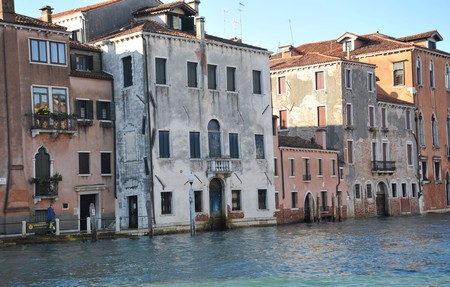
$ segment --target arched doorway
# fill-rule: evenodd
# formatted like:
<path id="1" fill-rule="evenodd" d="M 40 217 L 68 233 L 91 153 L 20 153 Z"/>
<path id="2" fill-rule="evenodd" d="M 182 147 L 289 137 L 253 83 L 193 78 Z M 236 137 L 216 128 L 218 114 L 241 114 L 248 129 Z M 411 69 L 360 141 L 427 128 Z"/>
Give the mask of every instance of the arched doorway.
<path id="1" fill-rule="evenodd" d="M 35 196 L 44 196 L 48 195 L 50 186 L 47 180 L 50 178 L 50 173 L 51 161 L 50 156 L 47 151 L 44 147 L 40 147 L 38 151 L 35 156 L 35 178 L 43 180 L 35 185 Z"/>
<path id="2" fill-rule="evenodd" d="M 210 215 L 210 228 L 213 230 L 224 230 L 226 227 L 226 221 L 223 210 L 222 196 L 223 192 L 223 187 L 222 183 L 219 179 L 215 178 L 210 181 L 209 188 Z"/>
<path id="3" fill-rule="evenodd" d="M 314 220 L 314 200 L 312 195 L 310 194 L 312 193 L 308 193 L 305 199 L 304 206 L 304 221 L 310 223 L 312 223 Z"/>
<path id="4" fill-rule="evenodd" d="M 386 200 L 387 196 L 387 188 L 385 183 L 384 182 L 380 182 L 378 185 L 377 189 L 376 198 L 377 216 L 384 216 L 388 215 L 387 208 Z"/>

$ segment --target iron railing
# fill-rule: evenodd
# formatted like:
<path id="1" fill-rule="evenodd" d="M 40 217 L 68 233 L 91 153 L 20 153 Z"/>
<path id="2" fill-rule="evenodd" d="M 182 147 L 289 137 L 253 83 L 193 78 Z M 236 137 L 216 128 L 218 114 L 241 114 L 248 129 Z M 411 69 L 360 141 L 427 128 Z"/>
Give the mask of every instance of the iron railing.
<path id="1" fill-rule="evenodd" d="M 395 161 L 372 161 L 372 171 L 379 172 L 394 172 L 396 169 L 395 165 Z"/>

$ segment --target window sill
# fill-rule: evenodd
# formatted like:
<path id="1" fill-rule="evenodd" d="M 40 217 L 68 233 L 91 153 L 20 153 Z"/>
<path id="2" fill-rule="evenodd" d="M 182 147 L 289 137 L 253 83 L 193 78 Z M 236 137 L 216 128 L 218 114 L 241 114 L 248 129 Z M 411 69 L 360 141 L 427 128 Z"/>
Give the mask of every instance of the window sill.
<path id="1" fill-rule="evenodd" d="M 435 180 L 435 184 L 443 184 L 443 181 L 441 180 Z"/>
<path id="2" fill-rule="evenodd" d="M 167 88 L 171 85 L 167 84 L 155 83 L 155 86 L 160 87 L 167 87 Z"/>
<path id="3" fill-rule="evenodd" d="M 101 174 L 102 177 L 111 177 L 114 175 L 112 174 Z"/>
<path id="4" fill-rule="evenodd" d="M 78 174 L 79 177 L 89 177 L 93 174 Z"/>

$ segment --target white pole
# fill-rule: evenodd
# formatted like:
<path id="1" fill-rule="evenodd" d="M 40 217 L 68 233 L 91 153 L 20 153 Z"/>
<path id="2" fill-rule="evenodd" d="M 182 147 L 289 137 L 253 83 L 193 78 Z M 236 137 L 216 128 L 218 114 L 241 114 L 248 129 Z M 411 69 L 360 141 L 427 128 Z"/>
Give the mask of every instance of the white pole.
<path id="1" fill-rule="evenodd" d="M 58 218 L 55 219 L 56 229 L 55 234 L 58 235 L 60 235 L 60 219 Z"/>
<path id="2" fill-rule="evenodd" d="M 190 183 L 189 197 L 190 209 L 190 232 L 191 236 L 195 236 L 196 231 L 195 228 L 195 218 L 194 199 L 194 193 L 192 187 L 192 183 Z"/>
<path id="3" fill-rule="evenodd" d="M 89 234 L 91 234 L 91 218 L 89 217 L 86 218 L 87 232 Z"/>
<path id="4" fill-rule="evenodd" d="M 120 217 L 116 216 L 115 221 L 115 231 L 118 232 L 120 231 Z"/>
<path id="5" fill-rule="evenodd" d="M 25 238 L 26 236 L 26 221 L 22 221 L 22 237 Z"/>

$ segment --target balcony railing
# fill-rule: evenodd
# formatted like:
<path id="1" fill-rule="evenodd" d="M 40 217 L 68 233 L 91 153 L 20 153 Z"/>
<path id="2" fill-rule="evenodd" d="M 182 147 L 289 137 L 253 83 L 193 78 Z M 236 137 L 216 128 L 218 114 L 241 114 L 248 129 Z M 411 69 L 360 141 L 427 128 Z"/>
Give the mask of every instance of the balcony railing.
<path id="1" fill-rule="evenodd" d="M 372 161 L 372 171 L 375 172 L 394 172 L 396 169 L 395 165 L 395 161 Z"/>
<path id="2" fill-rule="evenodd" d="M 32 124 L 31 129 L 34 136 L 38 134 L 43 131 L 48 132 L 59 132 L 76 133 L 78 128 L 77 127 L 77 119 L 69 115 L 65 115 L 56 117 L 51 115 L 46 115 L 32 114 Z"/>
<path id="3" fill-rule="evenodd" d="M 51 178 L 40 178 L 38 179 L 32 179 L 32 182 L 35 186 L 35 194 L 36 196 L 57 197 L 58 195 L 58 181 L 54 180 Z"/>
<path id="4" fill-rule="evenodd" d="M 223 174 L 228 174 L 232 173 L 232 164 L 231 160 L 227 159 L 211 159 L 213 160 L 208 160 L 208 173 Z"/>
<path id="5" fill-rule="evenodd" d="M 303 177 L 303 181 L 311 181 L 311 174 L 304 174 Z"/>

